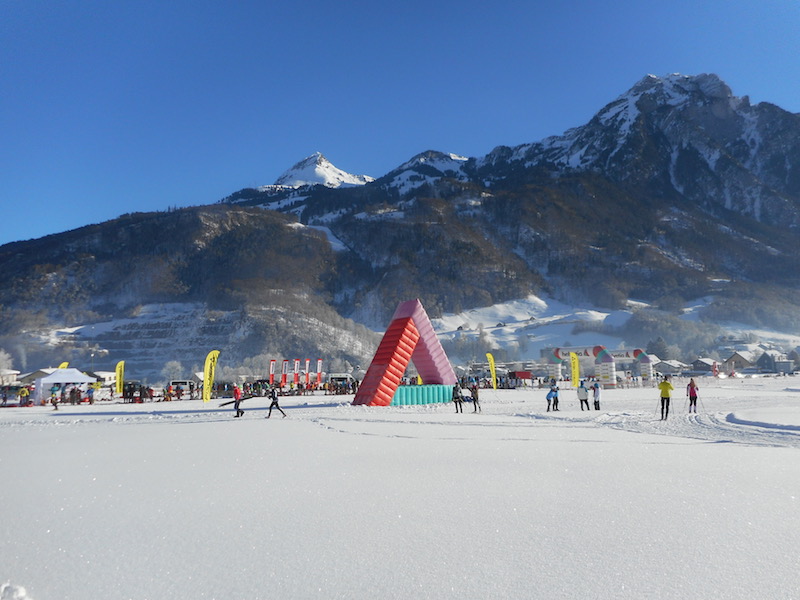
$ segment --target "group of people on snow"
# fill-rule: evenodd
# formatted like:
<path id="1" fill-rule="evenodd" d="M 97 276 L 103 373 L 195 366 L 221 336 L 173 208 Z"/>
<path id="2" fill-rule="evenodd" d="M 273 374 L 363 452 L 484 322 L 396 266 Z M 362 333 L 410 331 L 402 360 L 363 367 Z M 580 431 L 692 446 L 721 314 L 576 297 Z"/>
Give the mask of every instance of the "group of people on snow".
<path id="1" fill-rule="evenodd" d="M 244 397 L 242 390 L 237 384 L 234 384 L 233 389 L 233 401 L 235 414 L 234 417 L 240 417 L 244 415 L 244 411 L 240 406 L 242 401 L 254 396 Z M 277 386 L 272 386 L 267 393 L 267 396 L 270 400 L 269 410 L 266 418 L 270 418 L 273 408 L 277 409 L 282 414 L 284 418 L 288 416 L 286 414 L 279 405 Z"/>
<path id="2" fill-rule="evenodd" d="M 671 392 L 675 389 L 670 380 L 670 375 L 665 375 L 663 379 L 659 384 L 661 409 L 661 420 L 667 420 L 669 413 L 671 396 Z M 689 400 L 689 413 L 697 413 L 697 403 L 699 388 L 692 377 L 687 385 L 686 394 Z"/>
<path id="3" fill-rule="evenodd" d="M 455 405 L 455 413 L 463 413 L 463 402 L 467 397 L 473 402 L 473 412 L 481 412 L 478 387 L 477 383 L 473 383 L 466 391 L 470 393 L 468 397 L 464 392 L 464 388 L 462 388 L 460 384 L 456 383 L 453 388 L 452 398 Z"/>
<path id="4" fill-rule="evenodd" d="M 585 381 L 581 380 L 577 392 L 581 410 L 590 410 L 589 403 L 589 394 L 591 390 L 595 410 L 600 410 L 601 386 L 599 382 L 595 382 L 587 389 Z M 551 380 L 550 388 L 546 396 L 547 404 L 547 412 L 554 411 L 559 411 L 559 388 L 555 380 Z"/>
<path id="5" fill-rule="evenodd" d="M 600 409 L 600 402 L 602 386 L 599 382 L 594 382 L 590 387 L 586 388 L 586 382 L 582 380 L 576 390 L 581 410 L 590 410 L 589 397 L 591 391 L 595 411 Z M 661 420 L 666 420 L 669 414 L 671 394 L 675 389 L 670 380 L 669 375 L 665 375 L 663 380 L 657 385 L 660 393 Z M 547 412 L 554 411 L 559 411 L 559 388 L 554 378 L 550 383 L 550 387 L 546 396 L 547 404 Z M 686 394 L 689 401 L 689 413 L 697 413 L 697 404 L 699 388 L 693 377 L 687 385 Z"/>

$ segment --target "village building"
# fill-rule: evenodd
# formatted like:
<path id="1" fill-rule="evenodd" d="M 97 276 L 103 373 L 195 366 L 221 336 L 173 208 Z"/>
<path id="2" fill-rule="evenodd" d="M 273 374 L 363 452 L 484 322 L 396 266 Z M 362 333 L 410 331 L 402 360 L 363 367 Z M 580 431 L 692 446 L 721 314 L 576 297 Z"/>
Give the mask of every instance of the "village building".
<path id="1" fill-rule="evenodd" d="M 718 361 L 708 358 L 699 358 L 692 362 L 691 368 L 692 372 L 697 373 L 713 373 L 716 369 L 718 370 L 719 366 Z"/>
<path id="2" fill-rule="evenodd" d="M 677 360 L 665 360 L 659 362 L 654 365 L 654 371 L 663 375 L 672 375 L 679 374 L 689 369 L 690 365 Z"/>
<path id="3" fill-rule="evenodd" d="M 794 370 L 792 361 L 784 354 L 776 350 L 767 350 L 756 360 L 756 365 L 761 372 L 778 373 L 786 373 Z"/>
<path id="4" fill-rule="evenodd" d="M 729 373 L 732 372 L 739 372 L 754 366 L 756 357 L 752 351 L 741 350 L 735 352 L 727 359 L 723 362 L 724 371 Z"/>
<path id="5" fill-rule="evenodd" d="M 44 368 L 38 369 L 32 372 L 24 374 L 19 377 L 19 382 L 24 385 L 29 385 L 33 384 L 37 380 L 45 377 L 51 374 L 58 369 L 55 367 L 50 367 L 48 368 Z"/>
<path id="6" fill-rule="evenodd" d="M 13 386 L 18 384 L 18 376 L 20 375 L 20 371 L 15 370 L 11 369 L 0 369 L 0 386 Z"/>

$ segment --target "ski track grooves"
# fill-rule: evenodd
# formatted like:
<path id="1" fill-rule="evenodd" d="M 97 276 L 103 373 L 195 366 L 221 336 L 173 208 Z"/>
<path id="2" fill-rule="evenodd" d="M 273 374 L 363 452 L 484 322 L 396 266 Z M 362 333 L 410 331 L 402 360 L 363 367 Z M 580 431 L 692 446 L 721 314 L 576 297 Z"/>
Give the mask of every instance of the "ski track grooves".
<path id="1" fill-rule="evenodd" d="M 639 411 L 623 412 L 595 412 L 584 414 L 572 412 L 556 415 L 549 413 L 517 411 L 506 413 L 465 413 L 456 418 L 441 412 L 397 414 L 390 418 L 360 412 L 356 414 L 318 415 L 312 406 L 287 407 L 293 421 L 305 421 L 331 432 L 346 434 L 409 439 L 430 439 L 453 440 L 492 439 L 499 441 L 542 441 L 536 433 L 544 427 L 579 429 L 606 427 L 627 432 L 666 436 L 711 443 L 730 443 L 769 447 L 800 448 L 800 427 L 744 421 L 729 412 L 687 414 L 683 413 L 672 414 L 666 422 L 659 420 L 657 414 Z M 41 414 L 29 419 L 0 423 L 0 428 L 14 428 L 34 425 L 41 427 L 71 427 L 102 423 L 125 425 L 150 424 L 196 424 L 231 421 L 231 413 L 216 408 L 188 410 L 155 409 L 132 412 L 115 411 L 112 406 L 101 412 L 83 414 L 75 420 L 69 412 Z M 246 410 L 245 421 L 257 417 L 262 418 L 267 408 L 255 406 Z M 407 435 L 407 425 L 430 425 L 425 435 Z M 575 439 L 580 443 L 588 440 Z"/>
<path id="2" fill-rule="evenodd" d="M 789 447 L 800 448 L 800 432 L 795 429 L 776 426 L 763 426 L 734 422 L 732 413 L 696 414 L 682 414 L 670 416 L 668 420 L 662 422 L 649 414 L 637 414 L 626 413 L 617 415 L 609 414 L 603 424 L 612 428 L 630 432 L 681 437 L 716 443 L 735 443 L 771 447 Z"/>

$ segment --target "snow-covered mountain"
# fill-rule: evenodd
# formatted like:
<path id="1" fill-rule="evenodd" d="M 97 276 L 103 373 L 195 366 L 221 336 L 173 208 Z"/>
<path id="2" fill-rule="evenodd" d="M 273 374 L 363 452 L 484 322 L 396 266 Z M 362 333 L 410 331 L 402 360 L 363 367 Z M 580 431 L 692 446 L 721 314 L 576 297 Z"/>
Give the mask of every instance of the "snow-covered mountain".
<path id="1" fill-rule="evenodd" d="M 513 170 L 543 168 L 563 175 L 579 172 L 593 172 L 616 182 L 643 188 L 661 199 L 669 195 L 692 201 L 712 212 L 723 210 L 749 216 L 761 222 L 798 226 L 800 222 L 797 200 L 800 196 L 800 117 L 767 103 L 751 105 L 748 97 L 736 97 L 722 80 L 714 74 L 691 76 L 674 74 L 663 77 L 647 76 L 596 114 L 589 123 L 543 141 L 510 148 L 501 146 L 477 161 L 478 170 L 487 171 L 487 179 L 505 178 Z"/>
<path id="2" fill-rule="evenodd" d="M 407 196 L 424 186 L 434 184 L 445 177 L 466 182 L 469 178 L 465 170 L 469 159 L 460 155 L 430 150 L 419 154 L 388 173 L 380 179 L 380 183 L 385 189 L 390 190 L 402 196 Z"/>
<path id="3" fill-rule="evenodd" d="M 545 297 L 549 306 L 590 307 L 583 310 L 557 310 L 555 342 L 604 336 L 638 348 L 658 337 L 690 354 L 712 347 L 722 323 L 734 322 L 753 329 L 800 333 L 800 262 L 800 117 L 770 104 L 736 97 L 716 75 L 645 77 L 583 125 L 544 140 L 515 147 L 499 146 L 484 157 L 470 158 L 431 150 L 417 155 L 376 180 L 345 174 L 318 153 L 297 164 L 273 185 L 237 191 L 213 206 L 123 217 L 104 224 L 0 247 L 0 347 L 27 356 L 52 356 L 54 363 L 101 346 L 114 350 L 116 359 L 138 347 L 141 368 L 152 369 L 182 346 L 161 341 L 175 332 L 172 308 L 191 312 L 202 325 L 181 328 L 196 357 L 212 342 L 238 361 L 272 351 L 327 356 L 347 345 L 347 360 L 363 361 L 372 336 L 362 326 L 381 331 L 399 301 L 419 297 L 433 319 L 455 314 L 440 329 L 456 359 L 496 347 L 521 360 L 536 359 L 539 344 L 550 343 L 543 313 L 533 322 L 480 316 L 471 311 Z M 43 352 L 41 338 L 54 330 L 63 342 Z M 627 310 L 625 322 L 594 317 Z M 686 305 L 699 306 L 690 322 L 682 317 Z M 134 330 L 138 343 L 125 345 Z"/>
<path id="4" fill-rule="evenodd" d="M 276 180 L 275 185 L 295 188 L 300 187 L 318 185 L 323 185 L 330 188 L 337 188 L 343 186 L 360 186 L 375 180 L 371 177 L 366 175 L 354 175 L 346 172 L 336 167 L 324 156 L 320 152 L 315 153 L 299 162 L 285 172 Z"/>

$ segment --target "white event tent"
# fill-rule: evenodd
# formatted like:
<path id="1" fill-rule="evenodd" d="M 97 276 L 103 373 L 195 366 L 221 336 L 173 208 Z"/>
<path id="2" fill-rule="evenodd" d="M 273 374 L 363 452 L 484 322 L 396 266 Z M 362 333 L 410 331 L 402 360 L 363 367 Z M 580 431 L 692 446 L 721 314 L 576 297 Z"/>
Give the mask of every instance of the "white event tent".
<path id="1" fill-rule="evenodd" d="M 49 375 L 35 380 L 35 392 L 34 397 L 37 404 L 41 403 L 50 389 L 55 384 L 75 384 L 94 383 L 96 379 L 86 375 L 74 368 L 59 368 Z"/>

